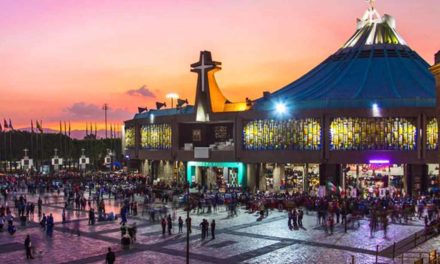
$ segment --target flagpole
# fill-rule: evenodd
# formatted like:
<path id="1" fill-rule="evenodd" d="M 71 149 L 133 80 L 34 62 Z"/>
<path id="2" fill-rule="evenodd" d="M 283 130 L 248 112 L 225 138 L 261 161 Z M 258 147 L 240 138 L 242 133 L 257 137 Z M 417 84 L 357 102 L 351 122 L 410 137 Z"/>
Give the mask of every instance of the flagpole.
<path id="1" fill-rule="evenodd" d="M 31 148 L 31 159 L 35 160 L 34 159 L 33 141 L 33 128 L 30 134 Z"/>
<path id="2" fill-rule="evenodd" d="M 1 143 L 1 139 L 0 142 L 0 172 L 2 169 L 2 150 L 3 144 Z M 3 135 L 3 130 L 0 131 L 1 135 Z"/>

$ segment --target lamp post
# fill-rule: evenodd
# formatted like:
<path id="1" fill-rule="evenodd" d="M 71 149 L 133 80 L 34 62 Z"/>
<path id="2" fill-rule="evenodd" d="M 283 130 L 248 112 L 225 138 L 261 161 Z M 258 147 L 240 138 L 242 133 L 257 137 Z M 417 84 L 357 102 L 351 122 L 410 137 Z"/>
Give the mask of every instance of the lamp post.
<path id="1" fill-rule="evenodd" d="M 174 99 L 178 99 L 179 97 L 180 96 L 176 93 L 168 93 L 167 95 L 166 93 L 166 98 L 171 99 L 171 108 L 173 108 L 173 105 Z"/>

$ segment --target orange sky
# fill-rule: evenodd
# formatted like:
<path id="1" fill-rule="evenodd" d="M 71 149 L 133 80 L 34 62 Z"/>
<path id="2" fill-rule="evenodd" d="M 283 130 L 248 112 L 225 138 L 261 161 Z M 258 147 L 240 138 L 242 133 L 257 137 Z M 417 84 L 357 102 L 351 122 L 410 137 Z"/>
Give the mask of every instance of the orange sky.
<path id="1" fill-rule="evenodd" d="M 116 0 L 97 1 L 67 0 L 0 0 L 0 118 L 11 118 L 15 127 L 29 127 L 31 118 L 41 120 L 47 125 L 57 129 L 59 120 L 72 121 L 75 127 L 83 129 L 85 122 L 103 122 L 102 104 L 107 102 L 112 108 L 109 114 L 111 122 L 115 123 L 131 117 L 139 106 L 147 105 L 152 108 L 155 101 L 164 101 L 164 95 L 169 92 L 176 92 L 193 103 L 196 75 L 190 72 L 190 64 L 197 61 L 200 50 L 211 50 L 214 59 L 223 63 L 223 70 L 217 74 L 217 80 L 225 95 L 232 100 L 242 100 L 246 97 L 259 98 L 264 90 L 274 91 L 299 77 L 339 48 L 354 32 L 356 18 L 361 16 L 368 6 L 363 0 L 339 0 L 335 1 L 313 0 L 302 1 L 284 0 L 225 0 L 219 1 L 197 0 L 176 1 Z M 378 12 L 392 14 L 397 20 L 397 29 L 414 50 L 432 64 L 434 52 L 440 49 L 439 23 L 440 6 L 439 0 L 378 0 L 377 5 Z M 146 89 L 135 91 L 144 85 Z"/>

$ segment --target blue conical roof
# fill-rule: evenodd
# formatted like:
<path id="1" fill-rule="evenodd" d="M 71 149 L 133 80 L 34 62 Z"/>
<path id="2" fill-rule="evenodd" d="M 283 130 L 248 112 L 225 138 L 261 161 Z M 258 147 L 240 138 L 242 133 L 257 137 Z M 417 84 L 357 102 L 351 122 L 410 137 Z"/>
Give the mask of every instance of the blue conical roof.
<path id="1" fill-rule="evenodd" d="M 257 100 L 253 108 L 259 110 L 267 110 L 274 109 L 275 102 L 283 102 L 291 109 L 339 108 L 370 108 L 374 103 L 383 108 L 408 107 L 434 107 L 436 94 L 434 77 L 429 70 L 429 64 L 410 48 L 396 30 L 394 19 L 388 15 L 380 17 L 372 7 L 366 13 L 363 18 L 358 20 L 357 30 L 342 48 L 304 76 L 268 96 Z"/>

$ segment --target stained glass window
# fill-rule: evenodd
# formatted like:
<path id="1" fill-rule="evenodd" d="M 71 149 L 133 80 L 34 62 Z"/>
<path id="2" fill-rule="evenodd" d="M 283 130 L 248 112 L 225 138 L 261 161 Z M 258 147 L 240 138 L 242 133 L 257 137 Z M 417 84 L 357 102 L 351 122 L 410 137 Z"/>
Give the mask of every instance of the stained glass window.
<path id="1" fill-rule="evenodd" d="M 320 119 L 308 118 L 306 119 L 272 120 L 255 120 L 247 122 L 244 126 L 243 131 L 243 145 L 245 150 L 321 150 L 321 128 Z"/>
<path id="2" fill-rule="evenodd" d="M 427 136 L 427 142 L 426 142 L 428 151 L 429 150 L 437 150 L 438 148 L 438 122 L 436 118 L 433 118 L 428 122 L 426 130 Z"/>
<path id="3" fill-rule="evenodd" d="M 172 132 L 170 124 L 153 124 L 147 125 L 142 126 L 141 133 L 141 147 L 145 149 L 158 150 L 164 150 L 171 149 L 172 145 Z"/>
<path id="4" fill-rule="evenodd" d="M 415 119 L 399 118 L 336 118 L 331 121 L 330 130 L 331 141 L 330 148 L 332 150 L 415 150 L 416 146 L 416 133 Z"/>
<path id="5" fill-rule="evenodd" d="M 129 148 L 135 147 L 135 128 L 133 127 L 129 128 L 126 128 L 125 131 L 125 145 L 128 149 Z"/>

